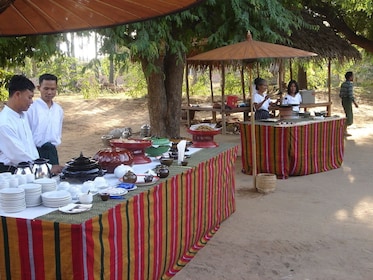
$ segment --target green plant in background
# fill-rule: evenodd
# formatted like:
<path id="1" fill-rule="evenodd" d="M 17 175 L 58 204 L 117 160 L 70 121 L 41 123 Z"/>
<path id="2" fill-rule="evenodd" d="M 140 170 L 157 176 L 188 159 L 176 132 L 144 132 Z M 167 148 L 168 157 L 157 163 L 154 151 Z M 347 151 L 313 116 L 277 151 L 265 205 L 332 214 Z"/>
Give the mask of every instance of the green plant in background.
<path id="1" fill-rule="evenodd" d="M 9 72 L 3 69 L 0 69 L 0 101 L 6 101 L 8 98 L 8 93 L 7 86 L 8 82 L 13 74 L 12 72 Z"/>
<path id="2" fill-rule="evenodd" d="M 98 97 L 101 91 L 99 82 L 98 81 L 95 77 L 95 73 L 91 70 L 87 70 L 87 71 L 83 73 L 83 74 L 80 80 L 79 78 L 78 84 L 80 91 L 81 94 L 83 95 L 84 99 L 93 99 Z"/>

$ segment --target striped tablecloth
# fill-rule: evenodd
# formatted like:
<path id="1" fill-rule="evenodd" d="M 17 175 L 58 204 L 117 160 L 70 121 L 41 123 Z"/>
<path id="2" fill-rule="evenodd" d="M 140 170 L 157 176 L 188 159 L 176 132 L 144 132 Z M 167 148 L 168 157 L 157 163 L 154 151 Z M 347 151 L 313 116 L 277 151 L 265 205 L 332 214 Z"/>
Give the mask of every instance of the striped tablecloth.
<path id="1" fill-rule="evenodd" d="M 61 279 L 137 279 L 169 279 L 185 266 L 213 235 L 218 229 L 221 223 L 235 211 L 235 163 L 239 147 L 221 143 L 218 148 L 205 149 L 195 154 L 189 162 L 189 168 L 174 167 L 176 174 L 145 190 L 125 200 L 109 201 L 115 204 L 111 207 L 95 198 L 93 207 L 108 209 L 82 222 L 81 214 L 67 215 L 56 211 L 34 220 L 5 217 L 1 217 L 0 227 L 0 279 L 34 279 L 38 280 Z"/>
<path id="2" fill-rule="evenodd" d="M 345 118 L 328 118 L 324 120 L 316 120 L 308 122 L 301 122 L 288 125 L 271 124 L 262 122 L 256 123 L 255 129 L 257 173 L 269 173 L 276 174 L 278 178 L 285 179 L 291 176 L 304 175 L 326 171 L 340 167 L 343 161 L 344 149 L 344 142 L 343 129 Z M 251 124 L 246 122 L 240 124 L 241 134 L 242 158 L 243 172 L 247 174 L 252 174 L 252 154 L 251 131 Z"/>

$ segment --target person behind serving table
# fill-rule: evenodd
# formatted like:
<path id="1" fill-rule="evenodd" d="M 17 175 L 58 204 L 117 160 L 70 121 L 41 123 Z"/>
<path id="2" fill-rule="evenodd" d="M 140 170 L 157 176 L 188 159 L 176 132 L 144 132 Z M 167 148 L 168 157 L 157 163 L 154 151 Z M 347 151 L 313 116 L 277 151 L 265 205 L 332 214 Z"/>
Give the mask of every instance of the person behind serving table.
<path id="1" fill-rule="evenodd" d="M 29 79 L 22 75 L 14 75 L 10 80 L 8 86 L 9 97 L 0 114 L 0 172 L 15 172 L 17 165 L 21 162 L 31 162 L 39 158 L 39 155 L 33 140 L 31 130 L 25 115 L 23 111 L 27 111 L 33 101 L 35 85 Z M 52 172 L 55 172 L 52 167 Z"/>
<path id="2" fill-rule="evenodd" d="M 282 99 L 282 105 L 291 105 L 298 104 L 298 105 L 302 103 L 302 98 L 300 93 L 299 92 L 299 88 L 298 83 L 294 80 L 290 80 L 287 86 L 287 92 L 283 98 Z M 293 113 L 294 112 L 295 112 L 299 113 L 300 107 L 301 106 L 292 106 Z"/>
<path id="3" fill-rule="evenodd" d="M 267 90 L 267 81 L 264 79 L 257 77 L 254 82 L 256 91 L 253 96 L 253 104 L 255 112 L 255 120 L 266 119 L 268 119 L 270 116 L 269 110 L 274 106 L 274 103 L 272 103 L 269 97 L 266 92 Z"/>
<path id="4" fill-rule="evenodd" d="M 346 81 L 341 84 L 341 86 L 339 96 L 340 97 L 342 101 L 342 105 L 346 116 L 346 120 L 344 130 L 344 135 L 346 136 L 350 136 L 352 135 L 347 132 L 347 127 L 353 124 L 353 116 L 352 103 L 354 104 L 356 108 L 358 108 L 358 104 L 356 102 L 354 98 L 353 87 L 353 72 L 349 71 L 350 72 L 346 72 L 345 77 Z"/>
<path id="5" fill-rule="evenodd" d="M 32 133 L 34 142 L 39 153 L 39 157 L 42 158 L 49 159 L 49 162 L 57 173 L 61 173 L 63 166 L 59 166 L 59 161 L 57 149 L 56 147 L 61 144 L 62 127 L 64 115 L 62 107 L 53 100 L 56 95 L 57 91 L 58 78 L 55 75 L 46 73 L 39 77 L 39 84 L 37 88 L 40 92 L 40 98 L 36 99 L 27 111 L 26 114 Z"/>

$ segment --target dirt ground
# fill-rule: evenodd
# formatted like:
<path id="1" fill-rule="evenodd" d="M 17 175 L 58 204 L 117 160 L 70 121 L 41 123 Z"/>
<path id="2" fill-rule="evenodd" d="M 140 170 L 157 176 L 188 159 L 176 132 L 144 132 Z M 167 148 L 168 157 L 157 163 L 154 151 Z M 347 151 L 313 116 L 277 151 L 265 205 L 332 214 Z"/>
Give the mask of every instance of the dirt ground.
<path id="1" fill-rule="evenodd" d="M 175 276 L 176 280 L 199 279 L 231 279 L 268 280 L 289 279 L 364 280 L 373 279 L 373 145 L 372 136 L 373 132 L 372 103 L 363 103 L 355 111 L 355 124 L 348 130 L 353 136 L 346 138 L 344 162 L 341 168 L 327 172 L 277 181 L 276 192 L 265 195 L 259 194 L 254 190 L 252 176 L 241 174 L 241 156 L 238 157 L 236 166 L 236 212 L 222 224 L 218 232 L 184 269 Z M 146 99 L 125 99 L 117 97 L 87 100 L 74 96 L 58 96 L 56 100 L 62 105 L 65 111 L 65 118 L 63 130 L 63 144 L 58 148 L 62 164 L 82 152 L 86 156 L 92 156 L 103 147 L 100 137 L 114 128 L 131 127 L 133 131 L 139 131 L 142 124 L 148 123 Z M 240 145 L 240 135 L 218 135 L 215 139 L 219 142 L 231 142 Z M 339 100 L 334 100 L 332 114 L 343 115 Z M 183 127 L 182 134 L 188 136 Z"/>

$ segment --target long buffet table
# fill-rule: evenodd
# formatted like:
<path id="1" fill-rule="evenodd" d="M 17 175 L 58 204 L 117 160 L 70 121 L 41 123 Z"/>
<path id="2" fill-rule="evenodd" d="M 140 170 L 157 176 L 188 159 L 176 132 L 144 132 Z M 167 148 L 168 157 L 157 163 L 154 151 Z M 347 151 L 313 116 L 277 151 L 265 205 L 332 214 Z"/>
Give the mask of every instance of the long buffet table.
<path id="1" fill-rule="evenodd" d="M 192 155 L 187 167 L 171 166 L 169 178 L 159 180 L 155 186 L 142 187 L 127 194 L 124 199 L 114 199 L 104 202 L 98 196 L 94 197 L 93 206 L 90 211 L 72 215 L 59 212 L 58 210 L 34 219 L 17 218 L 1 216 L 0 229 L 0 279 L 155 279 L 169 279 L 185 266 L 213 235 L 218 229 L 221 223 L 235 211 L 235 185 L 234 170 L 239 146 L 221 143 L 218 148 L 204 149 Z"/>
<path id="2" fill-rule="evenodd" d="M 255 133 L 257 173 L 269 173 L 276 174 L 279 179 L 285 179 L 291 176 L 304 175 L 326 171 L 340 167 L 343 161 L 344 149 L 344 128 L 345 119 L 337 117 L 327 117 L 324 119 L 298 119 L 273 122 L 257 121 L 255 124 Z M 245 122 L 240 124 L 241 134 L 242 158 L 243 172 L 247 174 L 252 174 L 253 166 L 252 155 L 253 147 L 251 139 L 251 123 Z"/>

